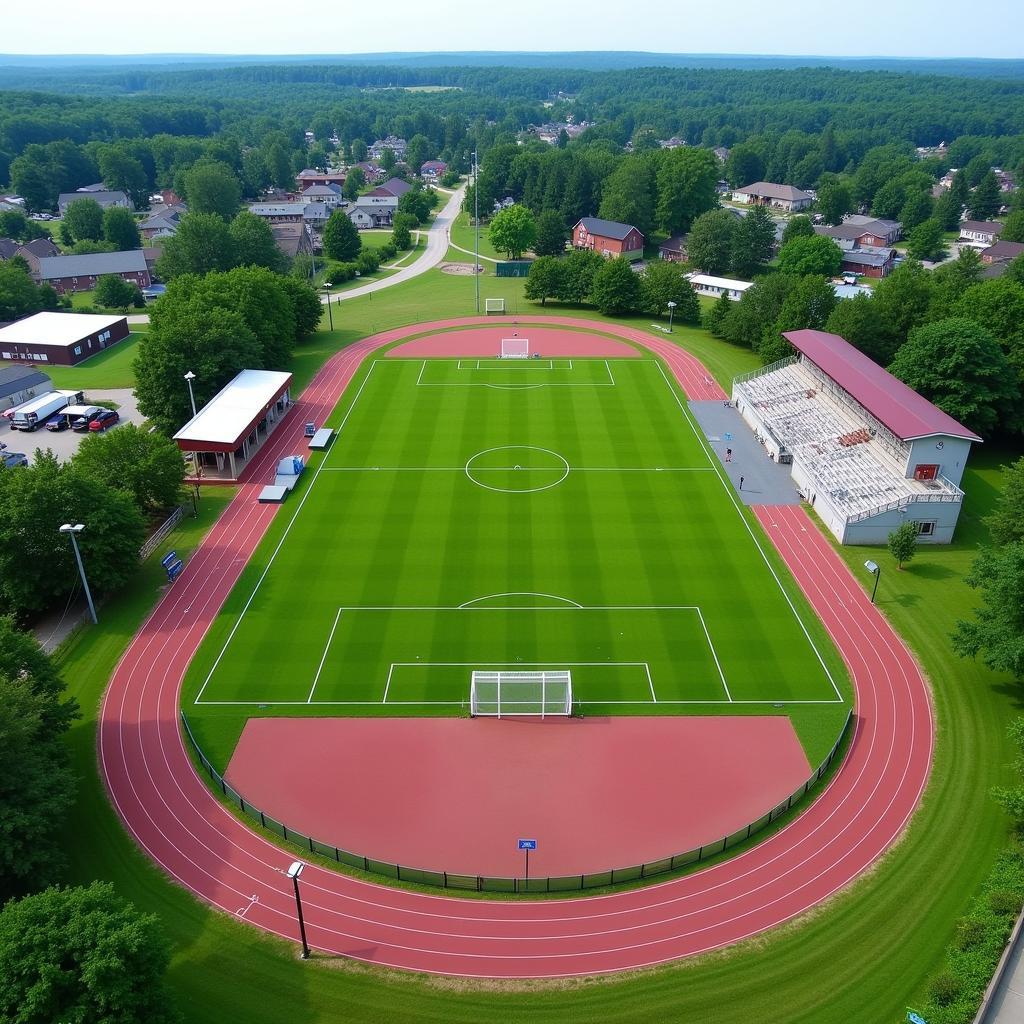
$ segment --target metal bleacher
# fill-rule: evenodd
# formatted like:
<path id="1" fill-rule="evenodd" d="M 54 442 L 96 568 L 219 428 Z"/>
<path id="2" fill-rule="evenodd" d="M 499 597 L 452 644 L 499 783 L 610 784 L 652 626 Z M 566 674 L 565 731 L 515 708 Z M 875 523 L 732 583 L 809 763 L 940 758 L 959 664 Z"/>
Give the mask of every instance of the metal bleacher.
<path id="1" fill-rule="evenodd" d="M 788 449 L 814 482 L 818 495 L 827 495 L 832 505 L 849 519 L 863 517 L 865 513 L 893 503 L 921 500 L 922 484 L 904 477 L 905 459 L 908 453 L 903 443 L 887 432 L 880 437 L 876 420 L 832 381 L 823 381 L 817 367 L 809 368 L 801 361 L 787 361 L 735 382 L 737 400 L 745 401 L 766 432 Z M 931 490 L 950 490 L 950 500 L 959 491 L 938 481 L 931 485 Z"/>

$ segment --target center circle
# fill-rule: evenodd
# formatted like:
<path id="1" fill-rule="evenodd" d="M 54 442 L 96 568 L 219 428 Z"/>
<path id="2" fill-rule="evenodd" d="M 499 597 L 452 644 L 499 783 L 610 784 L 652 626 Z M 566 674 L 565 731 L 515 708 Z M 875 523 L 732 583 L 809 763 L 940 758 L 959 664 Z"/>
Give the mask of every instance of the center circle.
<path id="1" fill-rule="evenodd" d="M 556 452 L 535 446 L 511 445 L 486 449 L 474 455 L 466 462 L 465 471 L 468 478 L 479 486 L 492 491 L 507 493 L 522 493 L 543 491 L 558 485 L 568 477 L 570 469 L 568 462 Z"/>

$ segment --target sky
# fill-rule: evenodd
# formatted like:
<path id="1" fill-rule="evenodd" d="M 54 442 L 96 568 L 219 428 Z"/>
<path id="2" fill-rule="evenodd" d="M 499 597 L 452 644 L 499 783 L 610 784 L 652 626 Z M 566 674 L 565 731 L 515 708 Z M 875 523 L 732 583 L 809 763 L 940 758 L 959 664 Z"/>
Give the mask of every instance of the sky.
<path id="1" fill-rule="evenodd" d="M 0 52 L 25 54 L 146 53 L 301 54 L 401 51 L 530 50 L 534 51 L 623 50 L 682 53 L 935 57 L 1024 57 L 1024 0 L 983 0 L 975 9 L 959 0 L 893 0 L 886 4 L 837 3 L 833 0 L 646 0 L 639 4 L 620 0 L 513 0 L 497 4 L 479 0 L 388 0 L 375 16 L 373 5 L 331 2 L 292 6 L 260 0 L 177 0 L 172 4 L 127 5 L 121 0 L 50 0 L 45 4 L 12 4 L 4 13 Z"/>

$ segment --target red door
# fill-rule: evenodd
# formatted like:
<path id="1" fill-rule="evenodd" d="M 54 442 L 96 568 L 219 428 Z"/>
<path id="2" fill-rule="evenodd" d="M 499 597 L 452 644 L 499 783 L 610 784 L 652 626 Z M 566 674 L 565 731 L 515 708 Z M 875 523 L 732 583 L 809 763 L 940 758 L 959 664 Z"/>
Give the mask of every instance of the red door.
<path id="1" fill-rule="evenodd" d="M 933 480 L 937 477 L 939 468 L 936 464 L 919 464 L 914 471 L 914 479 L 921 481 Z"/>

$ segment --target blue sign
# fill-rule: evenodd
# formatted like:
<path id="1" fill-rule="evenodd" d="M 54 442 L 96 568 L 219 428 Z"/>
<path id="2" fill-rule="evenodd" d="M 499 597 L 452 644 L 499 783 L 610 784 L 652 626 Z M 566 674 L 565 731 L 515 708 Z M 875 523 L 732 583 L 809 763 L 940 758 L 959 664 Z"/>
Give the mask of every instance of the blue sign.
<path id="1" fill-rule="evenodd" d="M 907 1019 L 910 1024 L 928 1024 L 927 1020 L 916 1011 L 909 1008 L 907 1010 Z"/>
<path id="2" fill-rule="evenodd" d="M 169 582 L 173 582 L 178 578 L 183 570 L 183 562 L 179 559 L 169 566 L 167 568 L 168 578 Z"/>
<path id="3" fill-rule="evenodd" d="M 518 848 L 521 850 L 536 850 L 537 846 L 537 839 L 518 839 Z"/>
<path id="4" fill-rule="evenodd" d="M 177 558 L 176 551 L 171 550 L 162 560 L 161 563 L 165 569 L 169 569 L 171 565 Z"/>

